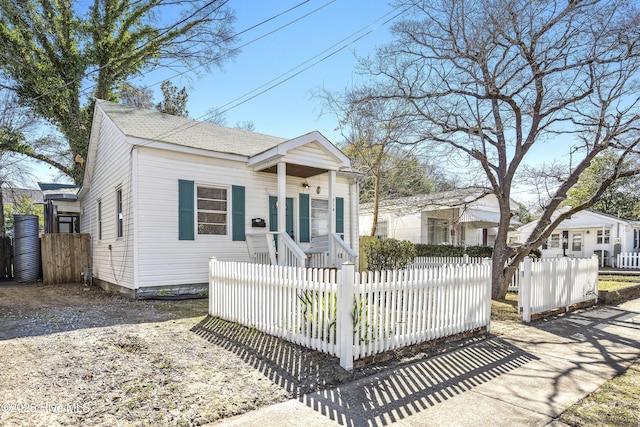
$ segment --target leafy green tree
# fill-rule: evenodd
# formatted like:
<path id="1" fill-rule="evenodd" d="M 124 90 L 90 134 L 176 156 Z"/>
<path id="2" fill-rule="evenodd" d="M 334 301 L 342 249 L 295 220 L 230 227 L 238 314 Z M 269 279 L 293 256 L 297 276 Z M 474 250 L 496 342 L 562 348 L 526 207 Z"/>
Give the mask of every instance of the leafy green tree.
<path id="1" fill-rule="evenodd" d="M 362 69 L 376 84 L 364 98 L 367 103 L 375 100 L 400 104 L 404 119 L 413 124 L 416 144 L 426 144 L 430 152 L 458 169 L 462 165 L 476 184 L 489 187 L 497 199 L 500 213 L 493 253 L 492 274 L 492 297 L 497 300 L 505 297 L 511 278 L 521 261 L 534 249 L 540 247 L 563 219 L 596 203 L 609 185 L 620 178 L 640 172 L 629 160 L 638 150 L 640 143 L 640 92 L 637 87 L 640 70 L 640 11 L 636 3 L 628 0 L 506 0 L 496 1 L 458 0 L 397 0 L 394 5 L 406 11 L 392 27 L 394 40 L 377 50 L 375 57 L 361 60 Z M 512 190 L 534 149 L 546 141 L 550 157 L 564 166 L 547 172 L 555 181 L 528 240 L 516 246 L 507 246 L 507 234 L 510 227 Z M 614 152 L 619 160 L 588 200 L 567 210 L 559 210 L 569 191 L 594 159 L 604 152 Z"/>
<path id="2" fill-rule="evenodd" d="M 13 230 L 14 224 L 13 215 L 37 215 L 39 218 L 38 222 L 40 231 L 44 229 L 44 206 L 41 204 L 36 204 L 26 194 L 22 194 L 15 203 L 11 203 L 5 204 L 3 208 L 4 218 L 4 225 L 7 230 Z"/>
<path id="3" fill-rule="evenodd" d="M 180 90 L 169 81 L 165 81 L 161 84 L 161 88 L 164 100 L 156 104 L 156 110 L 163 113 L 184 117 L 188 117 L 188 112 L 186 109 L 186 105 L 188 98 L 185 86 Z"/>
<path id="4" fill-rule="evenodd" d="M 602 193 L 596 202 L 591 206 L 592 210 L 628 219 L 640 220 L 640 197 L 637 190 L 638 177 L 625 177 L 612 182 Z M 607 179 L 615 171 L 619 158 L 614 152 L 606 152 L 593 159 L 590 166 L 586 168 L 576 185 L 568 191 L 565 206 L 572 206 L 582 205 L 591 198 L 593 194 L 597 192 L 602 181 Z M 629 164 L 624 167 L 630 169 Z"/>
<path id="5" fill-rule="evenodd" d="M 55 161 L 49 153 L 40 151 L 43 146 L 32 143 L 19 134 L 3 142 L 0 148 L 29 156 L 58 168 L 78 183 L 82 181 L 84 162 L 71 162 L 77 158 L 86 158 L 94 98 L 118 101 L 118 90 L 128 78 L 164 66 L 207 69 L 220 64 L 235 53 L 231 48 L 234 39 L 231 34 L 234 16 L 231 10 L 225 7 L 226 1 L 187 0 L 179 2 L 168 2 L 153 0 L 95 0 L 84 11 L 81 4 L 66 0 L 0 0 L 0 85 L 15 92 L 23 105 L 30 107 L 34 113 L 56 127 L 62 138 L 48 141 L 65 154 L 66 163 Z"/>

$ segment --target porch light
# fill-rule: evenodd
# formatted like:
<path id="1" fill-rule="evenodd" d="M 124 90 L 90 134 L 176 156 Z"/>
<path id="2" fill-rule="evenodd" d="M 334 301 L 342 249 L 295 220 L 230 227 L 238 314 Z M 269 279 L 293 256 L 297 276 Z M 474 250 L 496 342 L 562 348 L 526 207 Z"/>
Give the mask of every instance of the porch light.
<path id="1" fill-rule="evenodd" d="M 305 191 L 309 190 L 310 186 L 307 182 L 303 182 L 305 183 L 302 183 L 302 186 Z"/>

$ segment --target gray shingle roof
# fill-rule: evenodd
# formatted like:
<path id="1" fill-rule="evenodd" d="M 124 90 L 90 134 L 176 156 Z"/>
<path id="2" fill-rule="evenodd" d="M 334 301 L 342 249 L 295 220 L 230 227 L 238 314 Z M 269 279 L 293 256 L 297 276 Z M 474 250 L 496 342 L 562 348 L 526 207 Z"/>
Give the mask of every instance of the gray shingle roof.
<path id="1" fill-rule="evenodd" d="M 463 205 L 468 202 L 481 198 L 485 195 L 489 194 L 490 190 L 480 187 L 475 188 L 469 188 L 452 190 L 404 197 L 391 198 L 380 201 L 379 208 L 385 208 L 401 210 L 407 208 L 418 208 L 422 209 L 428 206 L 455 207 Z M 360 205 L 360 211 L 373 210 L 373 203 L 369 202 Z"/>
<path id="2" fill-rule="evenodd" d="M 236 154 L 250 157 L 263 152 L 287 140 L 286 139 L 217 125 L 153 111 L 133 108 L 102 100 L 97 100 L 98 105 L 124 134 L 128 136 L 147 140 L 163 142 L 186 147 L 190 147 L 223 153 Z"/>

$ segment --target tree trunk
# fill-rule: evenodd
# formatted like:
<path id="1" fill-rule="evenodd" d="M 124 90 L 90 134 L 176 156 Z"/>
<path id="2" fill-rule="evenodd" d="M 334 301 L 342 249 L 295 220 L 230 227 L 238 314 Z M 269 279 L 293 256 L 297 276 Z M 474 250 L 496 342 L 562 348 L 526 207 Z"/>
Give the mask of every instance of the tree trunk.
<path id="1" fill-rule="evenodd" d="M 380 179 L 379 172 L 374 179 L 374 192 L 373 209 L 373 213 L 371 233 L 372 237 L 376 235 L 378 221 L 379 201 Z"/>

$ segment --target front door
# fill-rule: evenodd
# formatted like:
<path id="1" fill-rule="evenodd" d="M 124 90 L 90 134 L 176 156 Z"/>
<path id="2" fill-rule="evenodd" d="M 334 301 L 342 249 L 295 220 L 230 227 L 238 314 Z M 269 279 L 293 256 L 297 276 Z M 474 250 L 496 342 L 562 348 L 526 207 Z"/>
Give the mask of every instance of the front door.
<path id="1" fill-rule="evenodd" d="M 277 197 L 273 196 L 269 196 L 269 231 L 277 231 L 278 224 L 277 205 Z M 294 239 L 293 199 L 293 198 L 286 197 L 286 231 L 289 236 Z"/>

